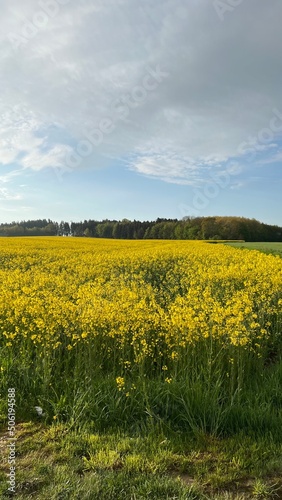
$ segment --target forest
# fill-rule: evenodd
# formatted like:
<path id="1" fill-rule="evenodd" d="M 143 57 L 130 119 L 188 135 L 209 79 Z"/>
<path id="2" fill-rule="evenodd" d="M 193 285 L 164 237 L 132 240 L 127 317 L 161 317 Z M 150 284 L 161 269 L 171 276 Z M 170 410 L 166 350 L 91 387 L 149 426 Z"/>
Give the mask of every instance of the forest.
<path id="1" fill-rule="evenodd" d="M 180 240 L 243 240 L 247 242 L 265 241 L 276 242 L 282 242 L 282 227 L 275 225 L 269 225 L 256 220 L 243 217 L 225 216 L 191 217 L 180 219 L 157 218 L 153 221 L 143 221 L 123 219 L 119 220 L 113 220 L 105 219 L 101 221 L 91 219 L 78 222 L 55 221 L 43 219 L 13 222 L 0 224 L 0 236 L 4 237 L 15 236 L 65 236 L 122 239 L 157 239 Z"/>

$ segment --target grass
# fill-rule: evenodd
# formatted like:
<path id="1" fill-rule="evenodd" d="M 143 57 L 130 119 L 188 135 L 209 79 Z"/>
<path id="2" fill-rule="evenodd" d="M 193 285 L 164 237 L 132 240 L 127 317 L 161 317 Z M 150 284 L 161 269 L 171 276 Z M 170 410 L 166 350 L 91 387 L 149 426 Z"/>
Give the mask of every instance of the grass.
<path id="1" fill-rule="evenodd" d="M 173 499 L 220 499 L 282 498 L 282 447 L 281 402 L 282 365 L 277 361 L 266 368 L 258 389 L 253 381 L 229 409 L 218 397 L 218 388 L 203 393 L 200 385 L 189 388 L 186 381 L 168 384 L 147 383 L 146 402 L 142 397 L 141 388 L 136 387 L 136 393 L 133 399 L 115 389 L 106 380 L 96 393 L 87 395 L 93 406 L 85 406 L 85 400 L 76 394 L 72 405 L 67 405 L 59 397 L 55 408 L 42 401 L 43 415 L 39 417 L 34 410 L 33 422 L 18 423 L 16 427 L 16 469 L 17 499 L 106 499 L 110 500 Z M 0 470 L 1 483 L 0 498 L 7 499 L 7 485 L 6 474 L 8 470 L 7 428 L 4 408 L 2 414 L 2 460 Z"/>
<path id="2" fill-rule="evenodd" d="M 55 424 L 48 426 L 42 423 L 29 422 L 17 425 L 17 458 L 16 463 L 17 499 L 32 499 L 36 498 L 52 500 L 75 499 L 135 500 L 152 499 L 156 500 L 175 499 L 175 500 L 245 498 L 273 498 L 282 497 L 282 483 L 281 476 L 282 468 L 281 445 L 274 442 L 271 438 L 255 439 L 240 434 L 226 439 L 219 439 L 206 434 L 199 434 L 197 438 L 191 434 L 171 431 L 167 432 L 157 425 L 148 432 L 131 433 L 112 431 L 105 433 L 92 432 L 91 427 L 71 429 L 66 424 Z M 1 498 L 8 498 L 6 476 L 8 470 L 4 451 L 0 470 L 1 478 Z M 5 433 L 2 433 L 2 445 L 5 445 Z"/>
<path id="3" fill-rule="evenodd" d="M 282 242 L 229 242 L 224 242 L 227 244 L 231 246 L 236 248 L 240 248 L 252 250 L 258 250 L 264 252 L 262 253 L 278 255 L 282 258 Z"/>

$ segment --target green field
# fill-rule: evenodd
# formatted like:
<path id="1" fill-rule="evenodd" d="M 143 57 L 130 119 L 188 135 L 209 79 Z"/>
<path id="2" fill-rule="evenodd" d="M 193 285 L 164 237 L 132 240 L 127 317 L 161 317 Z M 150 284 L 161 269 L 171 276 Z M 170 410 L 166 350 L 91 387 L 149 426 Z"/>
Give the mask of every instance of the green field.
<path id="1" fill-rule="evenodd" d="M 239 242 L 237 243 L 234 242 L 230 243 L 226 243 L 229 245 L 233 247 L 246 249 L 253 250 L 258 250 L 268 254 L 272 254 L 279 255 L 282 257 L 282 242 Z"/>

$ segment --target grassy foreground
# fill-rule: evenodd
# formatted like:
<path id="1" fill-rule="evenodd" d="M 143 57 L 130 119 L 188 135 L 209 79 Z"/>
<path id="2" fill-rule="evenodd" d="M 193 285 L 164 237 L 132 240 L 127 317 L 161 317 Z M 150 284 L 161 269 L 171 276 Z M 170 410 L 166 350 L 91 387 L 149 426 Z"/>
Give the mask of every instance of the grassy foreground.
<path id="1" fill-rule="evenodd" d="M 282 261 L 278 257 L 200 242 L 123 241 L 47 238 L 1 240 L 0 297 L 0 423 L 2 427 L 1 497 L 7 498 L 8 447 L 7 420 L 9 408 L 16 413 L 16 494 L 18 498 L 81 499 L 113 499 L 270 498 L 281 497 L 282 446 Z"/>

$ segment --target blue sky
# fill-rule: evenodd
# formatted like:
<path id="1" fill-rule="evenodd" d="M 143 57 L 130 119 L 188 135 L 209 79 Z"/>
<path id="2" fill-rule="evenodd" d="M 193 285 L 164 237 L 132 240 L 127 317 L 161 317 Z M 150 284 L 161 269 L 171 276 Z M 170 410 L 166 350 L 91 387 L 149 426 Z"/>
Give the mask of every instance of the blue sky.
<path id="1" fill-rule="evenodd" d="M 180 218 L 186 215 L 235 215 L 255 218 L 264 222 L 281 225 L 282 152 L 281 27 L 282 5 L 280 0 L 244 0 L 235 3 L 228 0 L 160 0 L 139 2 L 135 0 L 25 0 L 2 0 L 0 26 L 0 222 L 39 218 L 74 221 L 91 218 L 154 220 L 158 217 Z"/>

